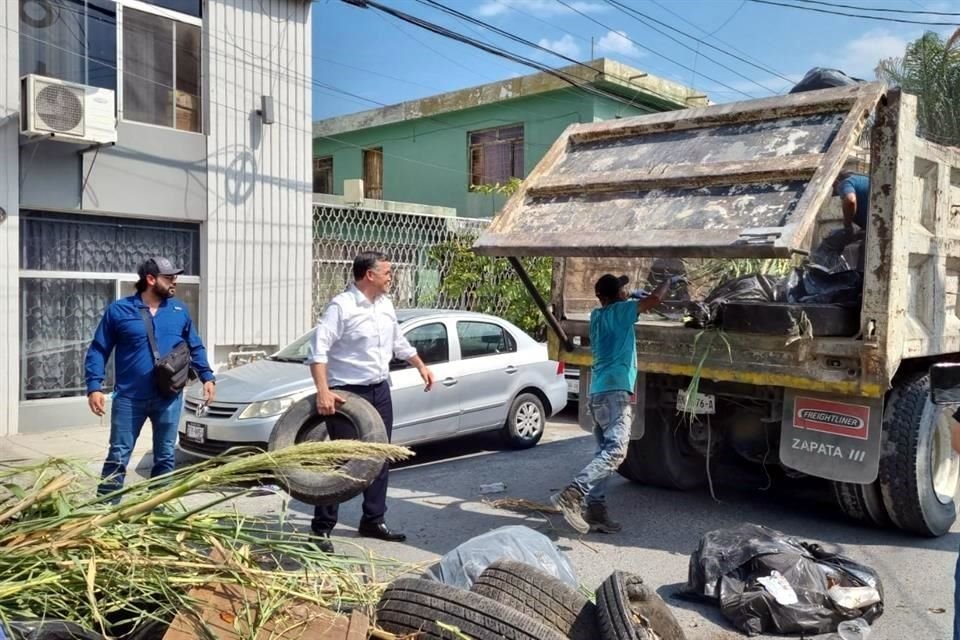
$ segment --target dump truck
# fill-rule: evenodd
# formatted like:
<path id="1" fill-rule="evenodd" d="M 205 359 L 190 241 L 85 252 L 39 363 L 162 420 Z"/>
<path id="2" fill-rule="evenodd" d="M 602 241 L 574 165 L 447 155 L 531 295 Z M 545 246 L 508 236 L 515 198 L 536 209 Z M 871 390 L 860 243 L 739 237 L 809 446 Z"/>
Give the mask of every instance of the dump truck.
<path id="1" fill-rule="evenodd" d="M 960 461 L 951 448 L 952 409 L 930 402 L 928 368 L 936 362 L 960 360 L 960 150 L 928 141 L 918 131 L 917 98 L 877 82 L 567 127 L 474 245 L 477 254 L 507 257 L 547 320 L 551 358 L 581 368 L 580 405 L 586 405 L 590 368 L 589 313 L 597 304 L 592 285 L 602 273 L 626 274 L 639 285 L 676 271 L 772 264 L 802 265 L 823 237 L 843 224 L 834 182 L 843 170 L 861 171 L 870 177 L 869 216 L 861 249 L 862 284 L 843 305 L 774 301 L 725 305 L 720 326 L 693 326 L 681 303 L 667 302 L 658 314 L 642 315 L 635 327 L 639 367 L 631 442 L 619 473 L 638 483 L 686 490 L 717 480 L 724 461 L 782 467 L 788 475 L 825 478 L 843 512 L 860 521 L 935 537 L 947 532 L 956 518 L 954 499 L 960 474 Z M 549 257 L 553 275 L 549 297 L 534 287 L 523 258 Z"/>

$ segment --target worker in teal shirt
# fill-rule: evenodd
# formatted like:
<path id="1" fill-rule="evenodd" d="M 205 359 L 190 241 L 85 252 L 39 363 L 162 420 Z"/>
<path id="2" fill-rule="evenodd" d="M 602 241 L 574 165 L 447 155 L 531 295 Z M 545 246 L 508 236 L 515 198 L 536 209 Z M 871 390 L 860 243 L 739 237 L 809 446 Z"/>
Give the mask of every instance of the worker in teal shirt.
<path id="1" fill-rule="evenodd" d="M 834 183 L 834 194 L 840 197 L 844 228 L 833 231 L 824 238 L 811 257 L 814 262 L 828 268 L 835 269 L 840 262 L 840 257 L 848 245 L 863 238 L 868 221 L 870 190 L 870 181 L 867 176 L 846 171 L 839 174 Z M 863 271 L 863 252 L 861 251 L 859 264 L 856 266 L 859 271 Z"/>
<path id="2" fill-rule="evenodd" d="M 116 380 L 111 411 L 110 445 L 97 494 L 106 496 L 122 488 L 131 453 L 146 419 L 150 418 L 153 435 L 153 463 L 151 478 L 173 471 L 182 393 L 167 396 L 154 383 L 154 357 L 148 338 L 144 310 L 148 310 L 153 325 L 159 353 L 164 356 L 185 340 L 191 352 L 191 365 L 203 383 L 205 401 L 211 402 L 215 396 L 214 375 L 208 362 L 205 348 L 195 330 L 186 305 L 175 297 L 177 277 L 182 271 L 165 258 L 149 258 L 139 266 L 135 294 L 115 301 L 107 307 L 88 350 L 85 363 L 86 381 L 89 407 L 96 416 L 105 416 L 106 399 L 102 389 L 108 359 L 114 354 Z"/>
<path id="3" fill-rule="evenodd" d="M 601 306 L 592 311 L 590 319 L 590 336 L 593 359 L 588 409 L 594 424 L 593 432 L 597 443 L 594 458 L 561 492 L 551 497 L 551 502 L 560 510 L 568 524 L 583 535 L 591 529 L 608 533 L 620 531 L 621 525 L 610 518 L 606 507 L 605 492 L 608 479 L 618 468 L 625 458 L 631 429 L 632 413 L 630 402 L 637 376 L 637 357 L 634 327 L 639 315 L 659 304 L 672 286 L 683 279 L 678 276 L 666 280 L 649 295 L 640 289 L 627 295 L 625 288 L 629 281 L 628 277 L 605 274 L 595 282 L 595 293 Z"/>

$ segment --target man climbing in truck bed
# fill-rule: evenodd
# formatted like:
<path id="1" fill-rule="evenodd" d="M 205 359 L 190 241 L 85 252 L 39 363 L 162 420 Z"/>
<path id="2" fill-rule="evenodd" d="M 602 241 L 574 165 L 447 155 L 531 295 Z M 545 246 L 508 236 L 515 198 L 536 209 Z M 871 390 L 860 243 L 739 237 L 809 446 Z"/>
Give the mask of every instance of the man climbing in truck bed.
<path id="1" fill-rule="evenodd" d="M 605 274 L 595 282 L 595 293 L 601 306 L 593 310 L 590 317 L 590 339 L 594 357 L 589 394 L 589 412 L 592 417 L 597 447 L 593 460 L 581 471 L 565 489 L 551 497 L 551 502 L 560 509 L 566 522 L 580 534 L 586 534 L 591 527 L 600 532 L 612 533 L 621 530 L 621 524 L 610 519 L 605 503 L 605 488 L 608 480 L 625 458 L 631 430 L 632 414 L 630 402 L 637 376 L 637 356 L 634 326 L 640 314 L 660 304 L 672 286 L 683 279 L 679 276 L 667 279 L 649 294 L 640 289 L 627 294 L 625 286 L 629 281 L 628 277 Z"/>
<path id="2" fill-rule="evenodd" d="M 868 217 L 870 190 L 870 182 L 867 176 L 846 171 L 842 171 L 838 176 L 834 184 L 834 194 L 840 196 L 844 227 L 826 236 L 812 256 L 815 262 L 831 269 L 838 260 L 845 248 L 853 242 L 863 239 Z M 857 270 L 862 271 L 862 251 Z M 854 231 L 854 225 L 859 229 Z"/>

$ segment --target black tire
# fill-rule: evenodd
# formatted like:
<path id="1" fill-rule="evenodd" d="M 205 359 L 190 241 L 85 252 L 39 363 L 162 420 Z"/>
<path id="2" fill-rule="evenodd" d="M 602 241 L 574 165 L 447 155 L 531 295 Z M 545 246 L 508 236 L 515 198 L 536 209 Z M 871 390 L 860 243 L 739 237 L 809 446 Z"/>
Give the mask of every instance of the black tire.
<path id="1" fill-rule="evenodd" d="M 276 451 L 302 442 L 327 440 L 329 436 L 326 426 L 334 420 L 349 426 L 356 435 L 355 439 L 363 442 L 387 443 L 388 439 L 383 420 L 371 404 L 359 396 L 345 391 L 337 391 L 346 401 L 338 405 L 334 416 L 322 416 L 317 413 L 315 394 L 296 402 L 284 413 L 275 425 L 269 439 L 268 451 Z M 277 469 L 277 481 L 293 498 L 312 505 L 325 505 L 342 503 L 359 494 L 376 478 L 383 466 L 383 462 L 372 460 L 348 460 L 339 467 L 336 474 L 310 470 L 299 467 Z"/>
<path id="2" fill-rule="evenodd" d="M 640 577 L 621 571 L 615 571 L 604 581 L 596 591 L 596 608 L 599 636 L 601 640 L 684 640 L 685 634 L 667 605 Z"/>
<path id="3" fill-rule="evenodd" d="M 685 431 L 687 427 L 682 416 L 667 413 L 665 409 L 653 408 L 647 410 L 644 415 L 646 423 L 643 437 L 638 440 L 630 440 L 626 457 L 618 470 L 621 475 L 632 481 L 653 486 L 679 490 L 689 490 L 701 487 L 706 483 L 706 460 L 704 456 L 692 448 L 686 440 Z"/>
<path id="4" fill-rule="evenodd" d="M 532 393 L 526 392 L 518 395 L 511 405 L 506 422 L 501 431 L 501 435 L 506 444 L 515 449 L 523 449 L 530 448 L 536 445 L 542 437 L 545 427 L 547 418 L 543 403 L 539 397 Z"/>
<path id="5" fill-rule="evenodd" d="M 940 498 L 934 487 L 935 454 L 950 456 L 949 430 L 938 429 L 938 421 L 952 410 L 933 404 L 930 398 L 929 375 L 923 374 L 908 378 L 896 384 L 890 396 L 884 413 L 882 445 L 878 479 L 887 513 L 898 528 L 922 535 L 934 537 L 947 533 L 954 522 L 957 514 L 953 499 L 957 486 Z"/>
<path id="6" fill-rule="evenodd" d="M 563 581 L 528 564 L 511 560 L 500 560 L 487 567 L 472 586 L 471 591 L 505 605 L 556 630 L 571 640 L 594 640 L 597 634 L 596 607 L 586 597 Z"/>
<path id="7" fill-rule="evenodd" d="M 458 637 L 439 626 L 438 622 L 458 628 L 460 632 L 473 640 L 563 640 L 563 635 L 551 628 L 505 605 L 463 589 L 432 581 L 414 578 L 401 578 L 393 582 L 384 592 L 377 607 L 377 624 L 387 631 L 397 634 L 419 633 L 418 638 L 445 640 Z"/>
<path id="8" fill-rule="evenodd" d="M 856 521 L 884 528 L 890 527 L 892 523 L 883 501 L 882 493 L 878 482 L 865 485 L 833 481 L 833 485 L 836 502 L 846 516 Z"/>

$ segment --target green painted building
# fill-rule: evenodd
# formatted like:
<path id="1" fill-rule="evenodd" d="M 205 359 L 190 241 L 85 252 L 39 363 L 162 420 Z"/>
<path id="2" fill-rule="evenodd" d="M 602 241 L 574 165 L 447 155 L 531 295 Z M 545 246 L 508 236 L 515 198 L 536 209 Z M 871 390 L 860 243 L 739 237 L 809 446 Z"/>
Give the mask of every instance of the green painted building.
<path id="1" fill-rule="evenodd" d="M 315 122 L 313 126 L 314 192 L 344 195 L 344 180 L 363 178 L 364 198 L 417 203 L 455 208 L 461 217 L 491 217 L 503 203 L 503 196 L 476 192 L 472 186 L 508 182 L 512 177 L 523 178 L 530 172 L 565 128 L 572 123 L 591 122 L 709 104 L 706 97 L 692 89 L 604 58 L 560 70 L 563 74 L 576 77 L 578 82 L 602 91 L 603 95 L 578 89 L 551 74 L 539 73 Z"/>

